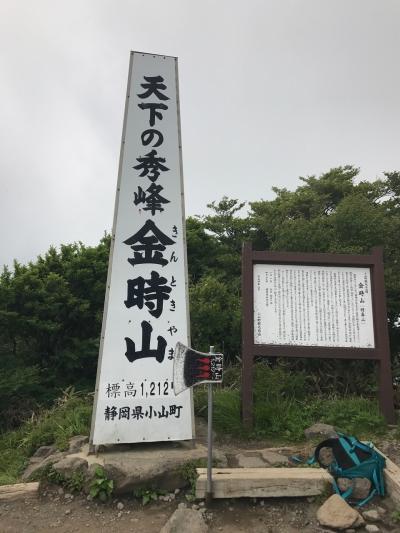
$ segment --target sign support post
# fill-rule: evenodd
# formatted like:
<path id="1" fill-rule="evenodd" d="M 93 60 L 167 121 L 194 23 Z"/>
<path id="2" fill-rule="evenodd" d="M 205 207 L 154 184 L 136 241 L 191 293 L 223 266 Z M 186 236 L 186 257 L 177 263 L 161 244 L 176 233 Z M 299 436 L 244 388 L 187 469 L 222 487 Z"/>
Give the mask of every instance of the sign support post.
<path id="1" fill-rule="evenodd" d="M 212 453 L 212 447 L 213 443 L 212 428 L 213 406 L 213 392 L 212 383 L 208 383 L 208 451 L 207 474 L 207 480 L 206 503 L 210 504 L 212 497 L 212 460 L 213 462 Z M 209 351 L 210 357 L 215 354 L 214 346 L 210 346 L 210 350 Z"/>
<path id="2" fill-rule="evenodd" d="M 175 346 L 174 363 L 174 389 L 175 395 L 179 395 L 183 391 L 190 387 L 203 383 L 208 383 L 208 427 L 207 442 L 208 446 L 207 461 L 207 470 L 206 501 L 209 505 L 212 499 L 212 452 L 213 436 L 212 429 L 213 407 L 213 384 L 222 382 L 223 372 L 223 354 L 215 352 L 214 346 L 210 346 L 209 353 L 204 353 L 196 351 L 179 342 Z"/>

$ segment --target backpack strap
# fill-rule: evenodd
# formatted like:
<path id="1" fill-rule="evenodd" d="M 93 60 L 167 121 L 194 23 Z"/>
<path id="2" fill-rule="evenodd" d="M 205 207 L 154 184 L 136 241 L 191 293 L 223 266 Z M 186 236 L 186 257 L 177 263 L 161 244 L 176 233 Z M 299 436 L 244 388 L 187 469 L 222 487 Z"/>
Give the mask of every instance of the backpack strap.
<path id="1" fill-rule="evenodd" d="M 339 488 L 335 478 L 332 478 L 332 484 L 335 492 L 345 500 L 347 500 L 348 497 L 350 497 L 353 491 L 353 485 L 349 487 L 346 491 L 341 492 Z"/>
<path id="2" fill-rule="evenodd" d="M 353 462 L 356 466 L 359 466 L 361 462 L 360 461 L 356 453 L 355 454 L 355 449 L 357 445 L 357 440 L 352 437 L 349 437 L 345 438 L 344 436 L 340 436 L 339 441 L 341 445 Z"/>
<path id="3" fill-rule="evenodd" d="M 376 488 L 374 488 L 365 499 L 359 502 L 357 502 L 356 507 L 360 507 L 364 505 L 370 501 L 378 492 Z"/>

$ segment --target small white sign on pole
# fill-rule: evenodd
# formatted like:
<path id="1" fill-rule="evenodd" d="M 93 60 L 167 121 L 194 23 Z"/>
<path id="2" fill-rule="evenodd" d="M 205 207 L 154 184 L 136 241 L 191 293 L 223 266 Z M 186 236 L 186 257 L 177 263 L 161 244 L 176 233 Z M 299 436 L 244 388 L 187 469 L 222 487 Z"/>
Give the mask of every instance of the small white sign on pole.
<path id="1" fill-rule="evenodd" d="M 191 388 L 184 392 L 176 399 L 173 388 L 173 358 L 176 341 L 189 343 L 188 292 L 178 87 L 177 58 L 133 52 L 131 56 L 122 140 L 112 240 L 97 377 L 91 437 L 92 444 L 126 443 L 191 439 L 193 435 L 193 409 Z"/>
<path id="2" fill-rule="evenodd" d="M 366 267 L 316 266 L 267 264 L 255 264 L 254 269 L 254 344 L 267 344 L 359 348 L 375 348 L 372 306 L 370 269 Z"/>

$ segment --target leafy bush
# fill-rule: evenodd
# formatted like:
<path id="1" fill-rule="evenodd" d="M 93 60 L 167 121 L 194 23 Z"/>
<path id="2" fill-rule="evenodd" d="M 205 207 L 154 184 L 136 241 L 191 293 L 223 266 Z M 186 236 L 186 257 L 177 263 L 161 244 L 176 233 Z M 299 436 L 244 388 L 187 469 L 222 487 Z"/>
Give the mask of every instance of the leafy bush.
<path id="1" fill-rule="evenodd" d="M 92 395 L 77 393 L 69 388 L 52 408 L 43 411 L 24 423 L 19 429 L 0 434 L 0 485 L 14 483 L 21 474 L 33 452 L 41 446 L 54 444 L 58 449 L 63 450 L 67 448 L 69 439 L 74 435 L 89 434 L 92 408 Z"/>
<path id="2" fill-rule="evenodd" d="M 89 434 L 92 408 L 92 397 L 83 393 L 77 393 L 71 388 L 66 390 L 61 398 L 57 400 L 54 407 L 50 409 L 42 411 L 37 417 L 33 416 L 29 421 L 24 424 L 24 434 L 20 442 L 20 446 L 27 450 L 27 454 L 32 454 L 39 446 L 54 444 L 60 451 L 67 449 L 69 440 L 72 436 L 82 434 Z"/>
<path id="3" fill-rule="evenodd" d="M 167 491 L 157 489 L 155 488 L 140 488 L 134 491 L 134 497 L 142 500 L 142 505 L 144 506 L 151 502 L 152 501 L 157 501 L 159 495 L 165 495 Z"/>
<path id="4" fill-rule="evenodd" d="M 66 479 L 64 475 L 54 469 L 52 464 L 48 463 L 46 466 L 38 470 L 32 475 L 30 477 L 29 481 L 46 481 L 53 484 L 58 485 L 65 485 Z"/>
<path id="5" fill-rule="evenodd" d="M 210 345 L 214 345 L 217 350 L 223 352 L 226 359 L 234 360 L 234 355 L 238 354 L 238 348 L 240 344 L 240 319 L 241 315 L 238 280 L 233 284 L 229 284 L 212 276 L 206 276 L 194 286 L 190 290 L 191 333 L 193 346 L 198 350 L 208 352 Z"/>
<path id="6" fill-rule="evenodd" d="M 387 427 L 380 413 L 377 401 L 352 395 L 340 396 L 307 394 L 306 382 L 307 378 L 304 374 L 291 372 L 283 366 L 269 367 L 263 363 L 255 364 L 254 375 L 254 428 L 250 433 L 246 431 L 241 422 L 241 402 L 240 385 L 228 388 L 215 386 L 213 405 L 213 422 L 218 434 L 238 438 L 262 438 L 285 439 L 289 441 L 301 441 L 304 437 L 304 430 L 315 422 L 322 422 L 331 424 L 343 431 L 361 437 L 382 434 Z M 198 387 L 195 391 L 195 410 L 198 415 L 207 417 L 207 389 Z"/>
<path id="7" fill-rule="evenodd" d="M 12 357 L 2 356 L 2 368 L 0 374 L 0 430 L 18 426 L 31 412 L 37 406 L 37 402 L 32 399 L 36 397 L 43 397 L 45 393 L 41 384 L 41 380 L 40 369 L 36 366 L 21 366 L 19 362 Z"/>
<path id="8" fill-rule="evenodd" d="M 79 390 L 92 390 L 94 386 L 105 288 L 110 237 L 106 235 L 96 247 L 87 247 L 80 243 L 61 246 L 59 250 L 52 247 L 35 261 L 23 266 L 15 261 L 13 270 L 5 268 L 0 276 L 0 430 L 15 428 L 39 406 L 50 406 L 61 390 L 74 383 Z"/>
<path id="9" fill-rule="evenodd" d="M 89 493 L 92 498 L 98 499 L 103 502 L 107 501 L 111 496 L 114 488 L 113 481 L 108 478 L 106 473 L 102 467 L 98 466 L 95 471 L 95 478 L 91 484 Z"/>
<path id="10" fill-rule="evenodd" d="M 195 499 L 196 488 L 196 484 L 198 476 L 197 472 L 197 468 L 207 468 L 207 459 L 200 458 L 188 461 L 182 465 L 179 469 L 180 474 L 190 487 L 190 492 L 186 495 L 186 499 L 190 501 Z M 212 462 L 213 467 L 217 467 L 219 462 L 218 459 L 214 458 Z"/>

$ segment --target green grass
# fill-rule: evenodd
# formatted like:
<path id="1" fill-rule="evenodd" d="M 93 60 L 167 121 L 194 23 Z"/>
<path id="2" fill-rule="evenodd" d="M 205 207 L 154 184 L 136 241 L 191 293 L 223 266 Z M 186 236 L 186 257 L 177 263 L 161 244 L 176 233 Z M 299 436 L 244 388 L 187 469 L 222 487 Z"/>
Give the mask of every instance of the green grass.
<path id="1" fill-rule="evenodd" d="M 30 456 L 41 446 L 54 444 L 58 449 L 63 450 L 68 449 L 68 441 L 72 436 L 82 434 L 89 435 L 92 404 L 92 398 L 85 394 L 76 393 L 72 390 L 67 390 L 51 409 L 45 410 L 24 423 L 19 429 L 6 432 L 0 435 L 0 485 L 15 483 L 19 478 L 27 464 Z"/>
<path id="2" fill-rule="evenodd" d="M 255 369 L 254 392 L 254 429 L 249 433 L 244 429 L 241 420 L 240 369 L 233 367 L 227 371 L 223 386 L 214 386 L 214 427 L 218 435 L 237 439 L 260 438 L 283 442 L 294 442 L 304 440 L 304 430 L 316 421 L 331 424 L 346 433 L 353 434 L 360 438 L 372 439 L 386 432 L 386 425 L 379 412 L 377 400 L 353 396 L 324 396 L 311 394 L 307 376 L 300 372 L 291 372 L 279 365 L 273 368 L 263 364 L 256 364 Z M 68 389 L 52 409 L 45 410 L 25 423 L 17 430 L 0 434 L 0 484 L 14 483 L 18 480 L 26 465 L 30 456 L 42 445 L 54 445 L 61 450 L 67 449 L 69 438 L 75 435 L 89 433 L 92 405 L 92 398 L 86 394 L 80 394 Z M 200 386 L 194 389 L 195 409 L 196 415 L 207 417 L 207 388 Z"/>
<path id="3" fill-rule="evenodd" d="M 354 396 L 324 396 L 307 393 L 307 377 L 301 373 L 291 374 L 281 367 L 271 368 L 265 365 L 260 364 L 255 367 L 254 394 L 254 429 L 248 433 L 242 426 L 240 409 L 241 401 L 239 384 L 230 376 L 231 388 L 215 387 L 214 394 L 214 410 L 213 423 L 218 435 L 229 435 L 235 438 L 268 438 L 294 442 L 304 440 L 304 430 L 315 422 L 323 422 L 332 425 L 346 433 L 355 434 L 358 438 L 371 437 L 383 434 L 386 430 L 386 424 L 379 412 L 377 400 Z M 207 390 L 198 387 L 195 391 L 195 411 L 206 418 L 207 412 Z"/>

